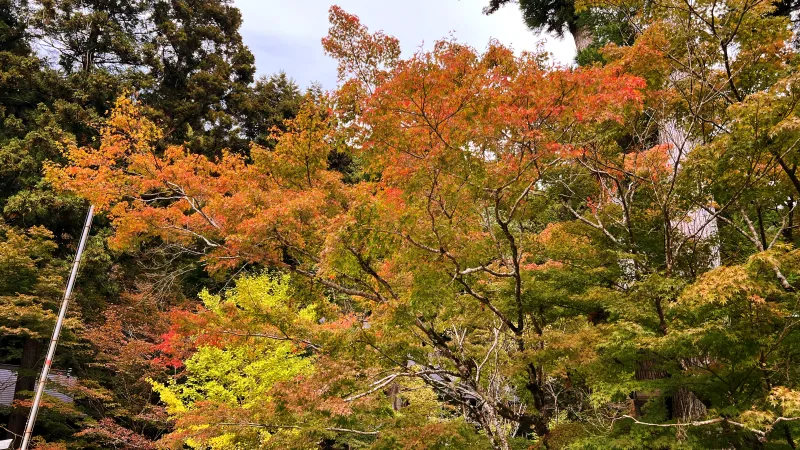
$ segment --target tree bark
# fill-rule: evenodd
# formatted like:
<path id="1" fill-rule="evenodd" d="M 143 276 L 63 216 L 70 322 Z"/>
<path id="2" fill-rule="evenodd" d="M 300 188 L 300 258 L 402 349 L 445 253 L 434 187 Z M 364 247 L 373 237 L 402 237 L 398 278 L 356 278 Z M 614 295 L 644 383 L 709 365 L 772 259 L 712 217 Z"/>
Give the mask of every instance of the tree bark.
<path id="1" fill-rule="evenodd" d="M 665 378 L 669 375 L 665 371 L 656 369 L 653 359 L 648 359 L 640 362 L 637 366 L 634 376 L 636 380 L 653 380 Z M 643 409 L 644 404 L 652 398 L 660 395 L 660 391 L 650 392 L 641 392 L 637 391 L 632 393 L 633 407 L 635 415 L 639 416 L 643 414 L 642 407 Z"/>
<path id="2" fill-rule="evenodd" d="M 594 42 L 594 38 L 592 31 L 590 27 L 585 25 L 577 25 L 573 24 L 569 26 L 570 33 L 572 34 L 576 47 L 576 53 L 579 53 L 588 48 Z"/>
<path id="3" fill-rule="evenodd" d="M 787 442 L 791 449 L 796 449 L 796 445 L 794 440 L 790 429 L 788 424 L 784 422 L 783 426 L 784 436 Z"/>
<path id="4" fill-rule="evenodd" d="M 543 382 L 541 371 L 533 364 L 529 363 L 527 368 L 528 370 L 528 381 L 525 388 L 532 394 L 535 409 L 539 412 L 527 426 L 531 426 L 533 430 L 542 441 L 546 442 L 549 436 L 550 430 L 548 424 L 550 415 L 545 407 L 546 397 L 545 392 L 542 386 Z"/>
<path id="5" fill-rule="evenodd" d="M 399 395 L 401 390 L 400 383 L 394 382 L 383 392 L 388 396 L 390 400 L 394 411 L 398 411 L 407 406 L 408 406 L 408 402 Z"/>
<path id="6" fill-rule="evenodd" d="M 700 419 L 706 416 L 707 412 L 707 408 L 693 392 L 684 387 L 680 387 L 673 395 L 673 418 L 683 421 L 691 421 Z"/>
<path id="7" fill-rule="evenodd" d="M 779 152 L 772 151 L 773 156 L 775 157 L 780 166 L 792 183 L 799 195 L 800 193 L 800 178 L 799 180 L 796 173 L 797 167 L 795 166 L 790 167 L 787 163 L 783 158 Z"/>
<path id="8" fill-rule="evenodd" d="M 28 337 L 24 340 L 23 347 L 23 351 L 15 386 L 14 401 L 30 399 L 30 394 L 35 388 L 37 377 L 37 370 L 38 364 L 43 352 L 44 344 L 42 340 Z M 16 448 L 20 443 L 26 424 L 29 408 L 21 407 L 14 407 L 11 412 L 7 428 L 6 439 L 14 439 L 11 448 Z"/>

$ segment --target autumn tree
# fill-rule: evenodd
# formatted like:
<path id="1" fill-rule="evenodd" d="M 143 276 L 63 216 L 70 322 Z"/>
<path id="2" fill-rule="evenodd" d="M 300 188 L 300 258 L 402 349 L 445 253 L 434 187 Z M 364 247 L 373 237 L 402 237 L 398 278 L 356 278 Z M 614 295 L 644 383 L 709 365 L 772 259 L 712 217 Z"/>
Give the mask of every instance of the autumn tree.
<path id="1" fill-rule="evenodd" d="M 69 153 L 73 166 L 50 171 L 54 180 L 88 195 L 93 203 L 110 211 L 117 230 L 115 245 L 138 245 L 152 235 L 171 242 L 182 251 L 204 253 L 211 270 L 224 270 L 244 263 L 278 265 L 333 292 L 350 297 L 328 321 L 349 311 L 363 318 L 348 329 L 363 336 L 379 355 L 356 380 L 377 370 L 391 370 L 389 378 L 417 378 L 462 411 L 464 418 L 483 429 L 493 447 L 508 448 L 515 436 L 548 436 L 553 413 L 548 395 L 551 367 L 536 357 L 548 326 L 558 320 L 535 298 L 535 274 L 539 269 L 537 235 L 546 228 L 531 221 L 540 209 L 534 198 L 551 171 L 556 171 L 583 144 L 605 138 L 639 106 L 642 81 L 613 70 L 551 71 L 539 55 L 516 56 L 496 43 L 483 56 L 456 42 L 441 41 L 432 53 L 420 53 L 405 62 L 397 59 L 396 41 L 379 34 L 369 35 L 355 18 L 334 7 L 331 14 L 334 27 L 325 48 L 341 61 L 340 73 L 346 80 L 338 113 L 336 99 L 310 98 L 271 151 L 252 152 L 252 165 L 230 153 L 215 163 L 176 146 L 155 160 L 151 151 L 159 132 L 127 101 L 121 100 L 108 125 L 99 151 L 75 147 Z M 380 180 L 347 185 L 327 167 L 328 155 L 344 142 L 367 163 L 366 172 L 380 174 Z M 503 366 L 513 361 L 525 361 L 516 374 L 504 372 Z M 375 393 L 386 380 L 367 380 L 363 389 Z"/>
<path id="2" fill-rule="evenodd" d="M 607 64 L 566 70 L 551 66 L 544 55 L 513 52 L 493 42 L 483 54 L 450 39 L 402 60 L 396 39 L 368 31 L 355 17 L 334 6 L 324 49 L 339 61 L 340 88 L 332 94 L 308 93 L 296 117 L 275 132 L 271 148 L 254 147 L 248 159 L 231 152 L 212 159 L 179 146 L 159 148 L 163 133 L 131 99 L 120 98 L 102 130 L 99 148 L 69 145 L 66 166 L 49 165 L 48 180 L 87 199 L 107 213 L 115 232 L 109 244 L 122 250 L 158 243 L 167 251 L 197 257 L 213 275 L 254 272 L 220 295 L 202 294 L 203 306 L 175 317 L 161 352 L 186 368 L 172 382 L 155 385 L 179 426 L 164 444 L 220 447 L 242 444 L 272 448 L 349 445 L 376 448 L 434 448 L 456 445 L 505 449 L 535 445 L 550 448 L 762 448 L 795 444 L 798 379 L 793 367 L 796 351 L 798 257 L 794 232 L 795 95 L 789 26 L 770 4 L 744 1 L 715 5 L 658 2 L 636 19 L 647 24 L 633 46 L 609 46 L 603 51 Z M 359 161 L 359 176 L 348 176 L 330 163 L 336 153 Z M 268 360 L 273 362 L 256 387 L 244 376 Z M 224 361 L 224 371 L 210 361 Z"/>
<path id="3" fill-rule="evenodd" d="M 0 263 L 2 267 L 0 274 L 0 321 L 3 330 L 1 343 L 6 350 L 13 353 L 10 357 L 19 359 L 20 363 L 15 388 L 14 405 L 10 412 L 8 429 L 15 432 L 24 428 L 28 410 L 23 404 L 30 392 L 34 389 L 37 378 L 37 359 L 55 322 L 62 286 L 62 263 L 55 255 L 56 246 L 49 231 L 43 227 L 35 227 L 22 231 L 0 223 Z M 64 339 L 67 346 L 74 341 L 74 332 L 81 328 L 73 314 L 68 320 L 73 331 Z M 21 346 L 13 345 L 21 341 Z"/>
<path id="4" fill-rule="evenodd" d="M 42 176 L 43 164 L 63 161 L 63 151 L 66 144 L 95 145 L 98 125 L 117 97 L 124 94 L 148 99 L 147 114 L 170 129 L 158 147 L 190 140 L 193 151 L 218 155 L 226 148 L 245 154 L 251 139 L 271 146 L 270 129 L 296 113 L 300 97 L 297 86 L 285 75 L 253 82 L 254 60 L 239 36 L 240 14 L 229 2 L 6 1 L 0 3 L 0 218 L 5 236 L 47 235 L 52 246 L 49 266 L 65 277 L 87 206 L 83 199 L 55 190 Z M 103 447 L 114 440 L 140 443 L 159 435 L 168 425 L 159 414 L 163 409 L 152 404 L 148 378 L 163 375 L 167 368 L 155 361 L 161 330 L 155 317 L 184 300 L 184 288 L 193 298 L 197 288 L 181 284 L 182 277 L 208 278 L 188 263 L 172 278 L 152 269 L 165 260 L 157 248 L 146 248 L 146 255 L 116 254 L 104 244 L 108 224 L 98 220 L 84 261 L 72 311 L 82 318 L 85 328 L 75 328 L 73 351 L 59 354 L 55 366 L 74 369 L 80 392 L 70 392 L 81 411 L 78 418 L 49 402 L 43 416 L 46 439 L 69 439 L 72 445 L 88 448 Z M 0 326 L 8 329 L 0 339 L 2 363 L 20 365 L 25 383 L 42 361 L 54 298 L 9 305 L 10 309 Z M 20 326 L 12 319 L 15 309 L 39 320 L 35 333 L 16 332 Z M 22 433 L 24 410 L 13 421 L 11 436 Z M 33 295 L 22 286 L 3 295 Z M 17 395 L 22 400 L 29 388 L 20 383 Z M 128 313 L 136 308 L 150 311 L 150 316 Z M 71 436 L 84 426 L 93 432 L 80 436 Z M 126 375 L 118 378 L 112 373 L 124 366 Z M 108 340 L 125 346 L 113 347 Z M 39 307 L 38 316 L 30 311 Z"/>

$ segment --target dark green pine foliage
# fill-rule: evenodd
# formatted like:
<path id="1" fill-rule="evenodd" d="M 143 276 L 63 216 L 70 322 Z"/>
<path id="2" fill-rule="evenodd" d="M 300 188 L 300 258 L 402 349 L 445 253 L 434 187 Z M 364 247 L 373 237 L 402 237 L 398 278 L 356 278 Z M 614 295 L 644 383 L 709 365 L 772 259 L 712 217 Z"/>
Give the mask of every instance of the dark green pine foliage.
<path id="1" fill-rule="evenodd" d="M 567 31 L 573 32 L 577 24 L 579 18 L 575 10 L 574 0 L 522 0 L 513 3 L 518 3 L 526 24 L 533 30 L 540 31 L 545 31 L 556 35 L 560 37 Z M 510 0 L 490 0 L 489 5 L 483 9 L 486 14 L 491 14 L 497 11 L 504 5 L 513 2 Z"/>
<path id="2" fill-rule="evenodd" d="M 147 32 L 141 19 L 148 6 L 145 0 L 68 0 L 55 2 L 51 0 L 35 0 L 36 8 L 32 18 L 38 44 L 42 46 L 44 51 L 56 57 L 58 64 L 66 73 L 91 72 L 96 69 L 117 71 L 138 66 L 141 62 L 140 47 Z"/>
<path id="3" fill-rule="evenodd" d="M 526 25 L 535 32 L 545 32 L 562 38 L 568 32 L 574 37 L 577 50 L 576 61 L 580 66 L 603 60 L 598 50 L 610 43 L 625 45 L 632 44 L 635 37 L 635 29 L 630 20 L 634 12 L 623 5 L 608 8 L 594 7 L 576 10 L 575 0 L 518 0 L 518 4 Z M 488 6 L 484 8 L 484 13 L 492 14 L 504 5 L 511 3 L 511 0 L 490 0 Z"/>
<path id="4" fill-rule="evenodd" d="M 152 5 L 152 23 L 154 34 L 144 48 L 144 59 L 154 83 L 153 91 L 144 91 L 142 97 L 146 102 L 159 110 L 158 118 L 166 124 L 167 138 L 172 143 L 187 143 L 191 150 L 205 154 L 218 154 L 224 147 L 239 152 L 245 152 L 248 146 L 241 129 L 242 110 L 247 102 L 255 72 L 254 57 L 244 44 L 238 30 L 242 22 L 241 14 L 230 1 L 178 0 L 157 0 Z"/>
<path id="5" fill-rule="evenodd" d="M 295 116 L 299 108 L 302 96 L 296 84 L 285 74 L 281 72 L 270 76 L 259 78 L 252 87 L 241 106 L 242 131 L 246 142 L 251 142 L 264 146 L 270 147 L 275 144 L 269 137 L 274 128 L 285 130 L 283 122 Z"/>

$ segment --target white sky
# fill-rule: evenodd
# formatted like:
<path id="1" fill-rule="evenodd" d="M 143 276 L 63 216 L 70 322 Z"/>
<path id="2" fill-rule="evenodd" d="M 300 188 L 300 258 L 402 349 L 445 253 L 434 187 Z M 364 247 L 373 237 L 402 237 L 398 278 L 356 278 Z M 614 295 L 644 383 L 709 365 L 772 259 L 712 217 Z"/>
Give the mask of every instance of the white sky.
<path id="1" fill-rule="evenodd" d="M 489 0 L 406 0 L 402 1 L 374 0 L 235 0 L 243 15 L 242 35 L 245 43 L 255 55 L 258 75 L 267 75 L 283 70 L 303 88 L 315 81 L 320 82 L 325 89 L 336 87 L 336 63 L 324 54 L 320 41 L 328 32 L 327 11 L 332 4 L 337 4 L 349 13 L 357 15 L 370 31 L 381 30 L 399 39 L 404 57 L 410 56 L 422 45 L 428 50 L 436 40 L 449 36 L 451 32 L 458 40 L 481 50 L 485 49 L 490 39 L 495 38 L 516 51 L 535 50 L 538 44 L 544 43 L 544 49 L 552 54 L 555 61 L 570 65 L 574 57 L 574 44 L 570 35 L 560 40 L 552 36 L 536 35 L 526 28 L 517 4 L 509 4 L 491 16 L 482 15 L 482 9 Z"/>

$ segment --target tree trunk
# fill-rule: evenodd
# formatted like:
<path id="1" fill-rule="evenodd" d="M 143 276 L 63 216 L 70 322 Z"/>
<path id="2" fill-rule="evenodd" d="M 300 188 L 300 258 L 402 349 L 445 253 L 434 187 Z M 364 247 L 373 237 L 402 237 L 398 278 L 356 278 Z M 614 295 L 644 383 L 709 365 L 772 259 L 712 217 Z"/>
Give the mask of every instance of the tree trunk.
<path id="1" fill-rule="evenodd" d="M 407 406 L 408 406 L 408 402 L 400 396 L 401 388 L 399 384 L 394 382 L 383 392 L 388 396 L 390 400 L 394 411 L 398 411 Z"/>
<path id="2" fill-rule="evenodd" d="M 672 403 L 673 407 L 673 418 L 686 422 L 701 419 L 707 414 L 707 408 L 694 393 L 684 387 L 680 387 L 674 394 Z"/>
<path id="3" fill-rule="evenodd" d="M 15 386 L 14 400 L 26 400 L 31 398 L 30 392 L 34 390 L 37 379 L 37 367 L 44 348 L 43 340 L 27 337 L 23 344 L 23 351 Z M 21 440 L 26 424 L 29 408 L 23 407 L 14 407 L 10 415 L 7 430 L 7 439 L 14 439 L 11 448 L 17 448 Z"/>
<path id="4" fill-rule="evenodd" d="M 657 369 L 653 360 L 648 359 L 640 362 L 637 366 L 634 376 L 636 380 L 653 380 L 666 378 L 668 375 L 665 371 Z M 639 416 L 643 414 L 642 407 L 651 399 L 661 395 L 661 391 L 645 392 L 641 392 L 637 391 L 632 393 L 633 407 L 633 411 L 636 416 Z"/>
<path id="5" fill-rule="evenodd" d="M 533 430 L 543 442 L 547 441 L 550 431 L 548 423 L 550 416 L 549 411 L 545 408 L 546 396 L 543 387 L 543 376 L 541 370 L 537 368 L 534 364 L 529 363 L 527 368 L 528 372 L 528 381 L 526 384 L 526 388 L 532 396 L 534 401 L 534 407 L 538 413 L 530 422 L 530 426 L 532 426 Z"/>
<path id="6" fill-rule="evenodd" d="M 569 26 L 569 30 L 573 37 L 576 47 L 576 52 L 578 54 L 589 47 L 594 41 L 594 37 L 592 33 L 591 27 L 584 25 L 576 25 L 572 24 Z"/>
<path id="7" fill-rule="evenodd" d="M 670 119 L 659 124 L 659 143 L 670 145 L 669 164 L 680 170 L 680 163 L 698 144 L 676 120 Z M 693 239 L 702 240 L 712 240 L 718 235 L 717 219 L 713 216 L 714 208 L 704 209 L 689 210 L 687 220 L 670 221 L 666 226 L 676 230 L 686 236 L 693 236 Z M 714 268 L 720 266 L 721 262 L 719 245 L 715 244 L 711 247 L 709 268 Z M 669 260 L 674 243 L 670 242 L 665 250 Z M 676 80 L 684 76 L 682 73 L 673 74 L 672 79 Z"/>

